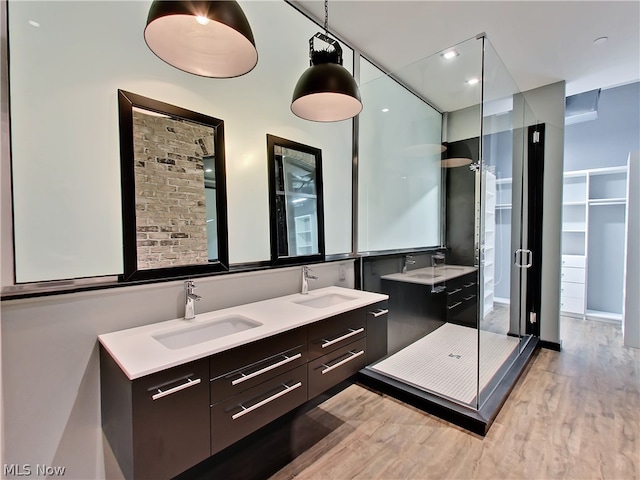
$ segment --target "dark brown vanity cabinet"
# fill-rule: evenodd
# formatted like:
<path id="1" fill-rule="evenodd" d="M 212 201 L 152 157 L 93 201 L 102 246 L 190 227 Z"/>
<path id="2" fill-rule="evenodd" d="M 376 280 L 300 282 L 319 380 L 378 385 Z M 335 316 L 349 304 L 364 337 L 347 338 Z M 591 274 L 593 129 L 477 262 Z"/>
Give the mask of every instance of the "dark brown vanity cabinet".
<path id="1" fill-rule="evenodd" d="M 126 479 L 160 479 L 173 477 L 210 456 L 209 425 L 209 367 L 207 358 L 175 367 L 131 381 L 124 374 L 108 353 L 101 348 L 101 397 L 103 430 Z"/>
<path id="2" fill-rule="evenodd" d="M 126 479 L 165 479 L 177 475 L 250 434 L 356 373 L 372 360 L 368 353 L 370 347 L 376 359 L 386 353 L 386 301 L 369 307 L 357 309 L 221 352 L 201 359 L 130 381 L 109 354 L 101 347 L 101 385 L 103 429 Z"/>
<path id="3" fill-rule="evenodd" d="M 447 306 L 447 322 L 470 327 L 477 328 L 477 304 L 478 284 L 477 282 L 478 272 L 473 272 L 448 281 L 446 284 Z"/>
<path id="4" fill-rule="evenodd" d="M 307 328 L 303 327 L 210 356 L 211 388 L 211 454 L 216 453 L 307 401 Z"/>

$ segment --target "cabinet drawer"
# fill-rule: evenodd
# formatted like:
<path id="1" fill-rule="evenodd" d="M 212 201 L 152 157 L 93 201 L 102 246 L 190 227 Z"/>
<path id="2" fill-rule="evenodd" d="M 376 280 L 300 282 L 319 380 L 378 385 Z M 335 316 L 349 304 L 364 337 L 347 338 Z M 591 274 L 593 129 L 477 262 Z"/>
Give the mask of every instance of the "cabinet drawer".
<path id="1" fill-rule="evenodd" d="M 585 268 L 563 267 L 561 274 L 561 281 L 564 282 L 580 283 L 583 284 L 585 283 Z"/>
<path id="2" fill-rule="evenodd" d="M 584 284 L 580 283 L 561 282 L 561 297 L 570 297 L 575 298 L 584 299 Z"/>
<path id="3" fill-rule="evenodd" d="M 266 358 L 211 380 L 211 403 L 216 403 L 250 388 L 305 363 L 307 357 L 306 344 L 305 344 Z"/>
<path id="4" fill-rule="evenodd" d="M 300 328 L 219 353 L 210 357 L 211 385 L 211 403 L 215 403 L 244 391 L 306 362 L 307 358 L 306 335 L 306 329 Z"/>
<path id="5" fill-rule="evenodd" d="M 581 255 L 562 255 L 562 267 L 567 267 L 586 268 L 586 257 Z"/>
<path id="6" fill-rule="evenodd" d="M 302 365 L 298 367 L 224 401 L 211 406 L 211 454 L 216 453 L 304 403 L 307 399 L 307 365 Z"/>
<path id="7" fill-rule="evenodd" d="M 309 387 L 308 394 L 310 399 L 355 374 L 366 365 L 366 339 L 363 338 L 342 347 L 328 354 L 314 360 L 308 364 Z"/>
<path id="8" fill-rule="evenodd" d="M 309 335 L 308 354 L 310 360 L 324 355 L 356 340 L 366 336 L 366 317 L 365 309 L 364 308 L 344 313 L 309 325 Z"/>
<path id="9" fill-rule="evenodd" d="M 581 314 L 585 313 L 584 299 L 580 298 L 574 298 L 561 296 L 561 311 L 563 312 Z"/>

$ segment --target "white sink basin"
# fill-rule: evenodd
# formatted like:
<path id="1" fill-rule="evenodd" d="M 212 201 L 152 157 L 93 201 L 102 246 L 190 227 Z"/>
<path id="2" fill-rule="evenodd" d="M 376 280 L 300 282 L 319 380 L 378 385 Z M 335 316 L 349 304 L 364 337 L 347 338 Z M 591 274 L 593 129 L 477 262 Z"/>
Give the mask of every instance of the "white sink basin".
<path id="1" fill-rule="evenodd" d="M 309 296 L 309 298 L 305 298 L 300 300 L 295 300 L 294 303 L 305 306 L 315 308 L 324 308 L 340 304 L 349 301 L 354 300 L 358 297 L 353 297 L 345 295 L 333 293 L 317 296 Z"/>
<path id="2" fill-rule="evenodd" d="M 151 336 L 156 340 L 169 349 L 179 349 L 202 343 L 257 327 L 263 325 L 261 323 L 239 315 L 225 317 L 210 321 L 184 327 L 179 329 L 157 334 Z"/>
<path id="3" fill-rule="evenodd" d="M 425 273 L 421 273 L 412 275 L 410 276 L 416 278 L 431 279 L 441 277 L 442 275 L 437 274 Z"/>

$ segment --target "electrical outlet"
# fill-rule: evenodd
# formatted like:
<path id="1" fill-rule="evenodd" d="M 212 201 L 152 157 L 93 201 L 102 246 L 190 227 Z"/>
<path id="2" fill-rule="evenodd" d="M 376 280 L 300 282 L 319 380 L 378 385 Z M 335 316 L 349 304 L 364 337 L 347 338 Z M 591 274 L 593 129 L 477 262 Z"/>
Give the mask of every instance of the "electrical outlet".
<path id="1" fill-rule="evenodd" d="M 345 281 L 346 279 L 346 268 L 343 266 L 345 265 L 339 265 L 339 281 Z"/>

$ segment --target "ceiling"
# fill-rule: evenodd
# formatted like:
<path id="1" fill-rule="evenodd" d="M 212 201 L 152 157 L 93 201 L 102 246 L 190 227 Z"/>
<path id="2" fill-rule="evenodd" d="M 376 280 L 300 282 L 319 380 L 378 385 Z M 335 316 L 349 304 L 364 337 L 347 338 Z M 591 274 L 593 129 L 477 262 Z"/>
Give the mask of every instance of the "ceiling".
<path id="1" fill-rule="evenodd" d="M 455 1 L 402 1 L 398 0 L 376 1 L 330 0 L 329 5 L 329 31 L 364 54 L 368 58 L 389 72 L 395 72 L 412 63 L 425 58 L 484 32 L 495 49 L 520 91 L 525 91 L 565 79 L 567 95 L 634 82 L 640 80 L 640 1 Z M 318 0 L 292 0 L 292 4 L 322 24 L 324 20 L 324 3 Z M 594 39 L 607 36 L 607 42 L 597 45 Z"/>

